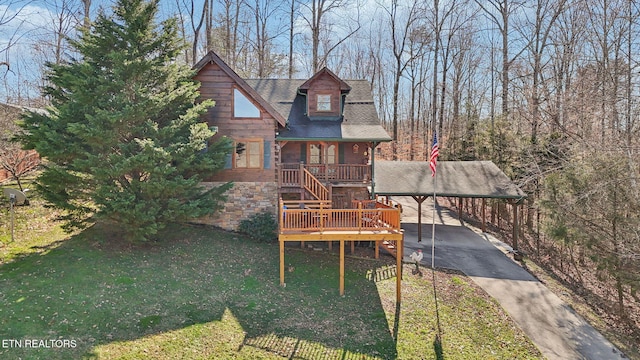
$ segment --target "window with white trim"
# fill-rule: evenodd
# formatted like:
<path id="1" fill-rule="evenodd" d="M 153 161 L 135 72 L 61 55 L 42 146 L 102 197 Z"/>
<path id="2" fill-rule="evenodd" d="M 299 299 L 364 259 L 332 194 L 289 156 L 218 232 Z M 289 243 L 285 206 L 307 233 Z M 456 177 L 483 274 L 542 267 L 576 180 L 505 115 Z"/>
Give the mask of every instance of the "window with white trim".
<path id="1" fill-rule="evenodd" d="M 316 110 L 319 111 L 331 111 L 331 95 L 317 95 L 317 101 Z"/>

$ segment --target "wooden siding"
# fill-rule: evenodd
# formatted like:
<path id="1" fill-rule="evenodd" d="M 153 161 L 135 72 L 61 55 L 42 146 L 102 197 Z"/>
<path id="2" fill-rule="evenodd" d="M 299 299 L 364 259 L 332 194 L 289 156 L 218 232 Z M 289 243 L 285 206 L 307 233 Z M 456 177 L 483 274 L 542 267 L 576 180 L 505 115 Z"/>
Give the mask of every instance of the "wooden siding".
<path id="1" fill-rule="evenodd" d="M 256 181 L 267 182 L 275 181 L 275 172 L 278 155 L 276 151 L 275 142 L 276 121 L 257 102 L 253 101 L 254 105 L 261 111 L 261 118 L 233 118 L 233 92 L 237 85 L 233 79 L 229 76 L 215 63 L 209 63 L 202 68 L 194 78 L 201 83 L 200 89 L 201 99 L 212 99 L 217 103 L 204 116 L 209 126 L 217 126 L 218 132 L 214 140 L 222 136 L 226 136 L 234 140 L 252 138 L 250 139 L 260 138 L 268 148 L 264 148 L 262 152 L 267 152 L 269 166 L 261 169 L 233 168 L 224 169 L 217 174 L 205 180 L 208 181 L 243 181 L 252 182 Z M 242 91 L 249 100 L 251 98 Z"/>

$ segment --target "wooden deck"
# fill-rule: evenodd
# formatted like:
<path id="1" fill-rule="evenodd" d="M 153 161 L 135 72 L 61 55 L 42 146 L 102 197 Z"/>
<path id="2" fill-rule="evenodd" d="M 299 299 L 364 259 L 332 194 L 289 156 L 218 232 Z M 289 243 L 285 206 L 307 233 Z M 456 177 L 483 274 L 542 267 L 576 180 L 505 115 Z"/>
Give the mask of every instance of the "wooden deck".
<path id="1" fill-rule="evenodd" d="M 382 232 L 395 233 L 401 230 L 400 220 L 401 216 L 401 210 L 380 202 L 372 203 L 364 203 L 366 208 L 360 204 L 358 208 L 350 209 L 333 209 L 330 202 L 324 201 L 291 201 L 287 202 L 281 201 L 279 216 L 279 233 L 284 235 L 293 233 L 300 234 L 308 233 L 343 232 L 347 234 L 364 234 L 363 231 L 372 234 Z"/>
<path id="2" fill-rule="evenodd" d="M 352 209 L 333 209 L 330 202 L 322 201 L 290 201 L 286 202 L 281 200 L 279 208 L 280 275 L 280 285 L 285 285 L 284 257 L 285 253 L 285 243 L 289 241 L 298 241 L 302 244 L 307 241 L 329 241 L 330 247 L 332 241 L 340 241 L 340 295 L 344 295 L 344 254 L 345 242 L 350 241 L 353 250 L 354 241 L 375 241 L 376 258 L 380 246 L 393 250 L 392 255 L 396 257 L 398 273 L 401 274 L 403 250 L 403 232 L 401 228 L 401 209 L 379 202 L 357 202 L 358 208 Z M 397 286 L 397 299 L 400 300 L 400 276 L 399 274 Z"/>

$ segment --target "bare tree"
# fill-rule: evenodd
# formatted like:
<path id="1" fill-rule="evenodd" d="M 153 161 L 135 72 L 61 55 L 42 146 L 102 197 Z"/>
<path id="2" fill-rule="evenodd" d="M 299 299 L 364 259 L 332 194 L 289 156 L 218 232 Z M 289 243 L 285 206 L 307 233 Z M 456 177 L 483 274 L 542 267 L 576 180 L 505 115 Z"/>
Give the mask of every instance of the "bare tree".
<path id="1" fill-rule="evenodd" d="M 294 40 L 294 35 L 295 35 L 294 31 L 296 12 L 296 0 L 290 0 L 291 5 L 289 15 L 290 15 L 289 22 L 289 36 L 288 61 L 289 59 L 288 68 L 288 78 L 291 79 L 293 78 L 294 68 L 294 46 L 293 48 Z"/>
<path id="2" fill-rule="evenodd" d="M 278 37 L 284 34 L 286 30 L 279 21 L 279 15 L 284 13 L 281 7 L 281 3 L 270 0 L 249 0 L 248 6 L 254 19 L 254 26 L 249 42 L 251 43 L 253 52 L 257 63 L 257 69 L 254 74 L 259 78 L 275 76 L 280 74 L 277 67 L 279 61 L 273 53 L 273 41 Z M 292 72 L 292 65 L 290 62 L 288 71 Z M 274 31 L 271 29 L 283 29 L 279 31 Z"/>
<path id="3" fill-rule="evenodd" d="M 5 69 L 4 74 L 6 77 L 7 72 L 11 71 L 11 62 L 9 59 L 9 51 L 20 39 L 23 35 L 21 29 L 24 23 L 24 19 L 20 19 L 21 13 L 29 2 L 30 1 L 14 0 L 0 0 L 0 33 L 6 40 L 0 48 L 0 57 L 4 57 L 4 60 L 0 61 L 0 70 Z M 3 29 L 7 29 L 9 33 L 4 33 Z M 12 23 L 12 27 L 8 25 Z"/>
<path id="4" fill-rule="evenodd" d="M 337 23 L 332 21 L 331 15 L 339 9 L 344 9 L 350 6 L 350 0 L 311 0 L 307 3 L 299 3 L 303 7 L 302 16 L 310 29 L 312 59 L 311 57 L 312 72 L 316 72 L 326 65 L 330 55 L 334 50 L 357 32 L 361 28 L 359 18 L 353 19 L 340 19 L 340 23 L 345 25 L 344 31 L 345 35 L 337 36 L 337 32 L 333 32 L 332 29 Z M 357 13 L 360 9 L 356 6 Z"/>
<path id="5" fill-rule="evenodd" d="M 244 0 L 218 0 L 222 6 L 222 10 L 219 15 L 221 25 L 222 23 L 220 36 L 223 40 L 221 57 L 232 67 L 237 68 L 238 66 L 238 55 L 245 49 L 241 49 L 240 40 L 240 32 L 241 22 L 246 21 L 243 17 L 242 9 L 245 4 Z"/>
<path id="6" fill-rule="evenodd" d="M 91 0 L 82 0 L 84 13 L 83 22 L 83 27 L 88 30 L 90 28 L 91 24 L 91 20 L 90 16 L 91 10 L 91 4 L 92 4 Z"/>
<path id="7" fill-rule="evenodd" d="M 468 1 L 452 1 L 449 5 L 443 12 L 442 17 L 436 16 L 440 23 L 437 27 L 437 36 L 436 41 L 440 43 L 441 53 L 435 55 L 440 57 L 442 61 L 442 68 L 440 86 L 440 94 L 439 115 L 437 123 L 438 134 L 441 134 L 441 138 L 440 143 L 443 144 L 445 139 L 444 134 L 445 118 L 444 120 L 445 110 L 445 105 L 449 71 L 452 65 L 452 58 L 461 51 L 458 40 L 464 31 L 468 31 L 468 23 L 474 19 L 475 13 L 468 11 Z M 442 28 L 446 25 L 446 29 Z"/>
<path id="8" fill-rule="evenodd" d="M 531 113 L 530 117 L 531 129 L 530 140 L 533 145 L 537 142 L 538 129 L 540 121 L 540 88 L 542 79 L 543 65 L 543 56 L 546 50 L 550 33 L 555 26 L 556 21 L 565 9 L 566 0 L 537 0 L 535 6 L 535 19 L 532 21 L 528 19 L 527 31 L 523 32 L 522 36 L 526 38 L 528 33 L 533 37 L 527 41 L 529 45 L 530 53 L 532 60 L 532 72 L 531 76 L 532 80 L 531 91 Z"/>
<path id="9" fill-rule="evenodd" d="M 526 47 L 522 47 L 513 57 L 510 57 L 510 51 L 514 46 L 514 42 L 511 36 L 511 15 L 524 5 L 523 0 L 475 0 L 476 4 L 481 8 L 483 12 L 496 27 L 501 37 L 502 43 L 501 51 L 502 57 L 501 84 L 502 88 L 501 92 L 502 108 L 502 113 L 506 118 L 509 114 L 509 96 L 510 74 L 510 67 L 514 60 L 519 57 Z"/>
<path id="10" fill-rule="evenodd" d="M 599 123 L 600 141 L 603 146 L 609 140 L 617 139 L 620 126 L 620 111 L 618 104 L 620 98 L 621 84 L 624 69 L 622 49 L 623 43 L 627 30 L 627 25 L 625 19 L 626 9 L 626 1 L 616 1 L 603 0 L 590 2 L 587 8 L 589 11 L 589 20 L 592 55 L 595 60 L 599 97 L 597 101 L 600 106 Z"/>
<path id="11" fill-rule="evenodd" d="M 201 35 L 201 31 L 205 21 L 209 8 L 209 2 L 213 0 L 204 0 L 204 2 L 201 9 L 197 9 L 196 0 L 182 0 L 182 6 L 186 9 L 188 17 L 188 22 L 191 26 L 192 35 L 191 52 L 191 63 L 194 64 L 199 60 L 199 52 L 198 52 Z"/>
<path id="12" fill-rule="evenodd" d="M 406 8 L 397 0 L 392 0 L 388 8 L 383 6 L 384 10 L 388 16 L 389 24 L 391 32 L 391 44 L 394 62 L 393 74 L 392 127 L 394 141 L 392 145 L 393 159 L 398 160 L 398 149 L 397 145 L 398 139 L 399 105 L 399 96 L 401 79 L 406 69 L 420 54 L 422 50 L 421 47 L 412 52 L 407 53 L 410 39 L 413 33 L 424 29 L 418 29 L 418 22 L 423 16 L 422 8 L 421 10 L 415 1 L 410 6 Z"/>
<path id="13" fill-rule="evenodd" d="M 50 23 L 37 38 L 36 42 L 33 46 L 36 52 L 42 55 L 41 61 L 58 64 L 62 62 L 64 54 L 69 50 L 67 43 L 69 38 L 73 38 L 73 33 L 78 26 L 83 26 L 84 19 L 78 19 L 76 15 L 82 11 L 80 4 L 73 0 L 47 0 L 46 3 L 48 7 L 52 9 L 51 13 Z"/>

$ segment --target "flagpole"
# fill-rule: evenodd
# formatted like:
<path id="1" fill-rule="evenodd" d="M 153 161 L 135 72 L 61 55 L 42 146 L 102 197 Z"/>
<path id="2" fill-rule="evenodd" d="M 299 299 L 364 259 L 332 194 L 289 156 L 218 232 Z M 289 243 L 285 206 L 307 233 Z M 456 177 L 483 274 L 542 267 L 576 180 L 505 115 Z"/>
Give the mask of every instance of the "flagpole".
<path id="1" fill-rule="evenodd" d="M 432 212 L 432 244 L 431 261 L 431 265 L 432 269 L 435 269 L 434 263 L 435 261 L 435 229 L 436 207 L 436 190 L 437 178 L 437 174 L 433 177 L 434 181 L 433 205 Z"/>
<path id="2" fill-rule="evenodd" d="M 433 142 L 429 159 L 430 164 L 430 168 L 432 172 L 433 184 L 433 198 L 432 221 L 432 244 L 431 261 L 431 265 L 432 269 L 435 269 L 435 229 L 436 207 L 436 197 L 437 175 L 437 159 L 439 155 L 439 148 L 437 136 L 437 132 L 434 131 Z"/>

